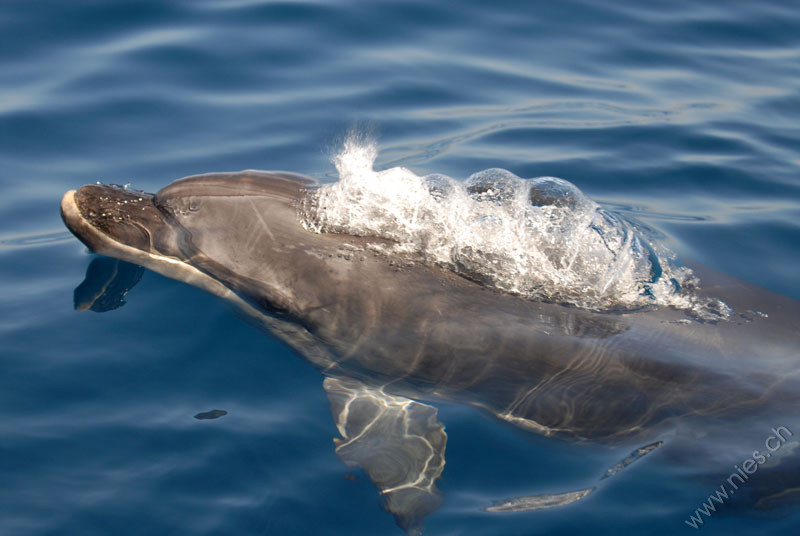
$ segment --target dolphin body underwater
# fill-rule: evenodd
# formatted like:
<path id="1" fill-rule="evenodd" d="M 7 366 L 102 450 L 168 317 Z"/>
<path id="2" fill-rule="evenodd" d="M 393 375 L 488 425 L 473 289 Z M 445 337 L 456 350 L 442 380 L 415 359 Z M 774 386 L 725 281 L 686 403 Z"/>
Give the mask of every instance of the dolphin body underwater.
<path id="1" fill-rule="evenodd" d="M 203 289 L 230 302 L 314 364 L 325 375 L 324 385 L 340 435 L 335 451 L 348 466 L 361 466 L 378 488 L 398 524 L 412 534 L 420 531 L 424 518 L 439 507 L 443 498 L 435 485 L 444 468 L 446 436 L 432 404 L 441 399 L 475 406 L 519 427 L 548 436 L 638 448 L 585 489 L 509 499 L 486 508 L 493 512 L 531 510 L 564 505 L 582 499 L 620 470 L 659 447 L 660 458 L 685 467 L 685 473 L 708 479 L 710 492 L 777 427 L 786 442 L 730 502 L 736 511 L 777 508 L 793 502 L 800 496 L 800 461 L 795 451 L 800 423 L 794 414 L 800 401 L 799 302 L 702 267 L 693 267 L 703 282 L 700 295 L 720 297 L 736 312 L 732 319 L 710 322 L 687 320 L 686 312 L 667 306 L 620 312 L 599 312 L 523 298 L 492 289 L 433 264 L 404 262 L 386 253 L 387 239 L 310 231 L 299 221 L 298 206 L 316 186 L 315 180 L 293 173 L 248 171 L 200 175 L 179 180 L 152 194 L 97 184 L 66 192 L 60 207 L 66 226 L 94 252 L 140 266 Z"/>

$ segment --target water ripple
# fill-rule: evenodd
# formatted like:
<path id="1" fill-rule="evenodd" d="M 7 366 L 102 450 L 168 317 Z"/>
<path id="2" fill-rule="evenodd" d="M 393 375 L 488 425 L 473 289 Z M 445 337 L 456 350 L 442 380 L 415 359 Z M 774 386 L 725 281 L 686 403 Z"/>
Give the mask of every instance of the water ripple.
<path id="1" fill-rule="evenodd" d="M 341 1 L 165 0 L 71 2 L 7 0 L 0 15 L 0 191 L 0 420 L 7 437 L 0 463 L 0 516 L 7 531 L 24 534 L 79 533 L 284 533 L 381 534 L 394 529 L 362 474 L 347 478 L 330 441 L 335 433 L 318 375 L 274 340 L 248 329 L 213 299 L 149 273 L 127 297 L 127 306 L 103 315 L 73 312 L 72 295 L 89 262 L 85 247 L 63 231 L 57 204 L 63 191 L 95 180 L 129 184 L 152 191 L 181 176 L 217 170 L 288 169 L 325 177 L 335 173 L 330 157 L 353 124 L 374 133 L 380 146 L 379 167 L 407 166 L 420 176 L 437 172 L 463 179 L 475 170 L 500 167 L 525 177 L 562 176 L 608 206 L 644 221 L 678 253 L 784 294 L 800 298 L 796 267 L 800 264 L 800 11 L 792 1 L 718 3 L 678 1 L 435 2 L 424 0 Z M 445 507 L 428 521 L 430 533 L 466 532 L 483 534 L 589 532 L 670 534 L 708 489 L 692 487 L 657 463 L 642 462 L 607 494 L 596 494 L 554 515 L 493 517 L 479 511 L 492 498 L 581 489 L 591 471 L 608 466 L 607 449 L 544 442 L 490 423 L 484 416 L 444 406 L 439 411 L 449 433 Z M 702 528 L 708 535 L 739 532 L 790 534 L 798 520 L 755 522 L 721 516 Z M 230 412 L 223 420 L 197 422 L 191 415 L 217 406 Z"/>
<path id="2" fill-rule="evenodd" d="M 0 248 L 38 247 L 47 246 L 71 240 L 72 236 L 70 232 L 62 230 L 46 233 L 13 237 L 0 237 Z"/>

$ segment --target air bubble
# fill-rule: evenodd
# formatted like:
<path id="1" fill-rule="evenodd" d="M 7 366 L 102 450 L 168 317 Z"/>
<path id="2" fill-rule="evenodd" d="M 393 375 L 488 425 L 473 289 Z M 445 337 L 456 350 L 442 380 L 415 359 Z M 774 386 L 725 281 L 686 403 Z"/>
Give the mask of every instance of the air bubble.
<path id="1" fill-rule="evenodd" d="M 475 173 L 462 182 L 442 174 L 419 176 L 401 166 L 375 172 L 376 147 L 349 140 L 335 161 L 340 181 L 321 186 L 305 201 L 300 214 L 304 226 L 314 231 L 381 237 L 397 242 L 390 253 L 442 266 L 483 284 L 535 300 L 553 301 L 596 310 L 629 310 L 651 305 L 666 305 L 724 318 L 730 310 L 722 303 L 696 297 L 697 281 L 690 269 L 678 265 L 675 254 L 659 242 L 659 235 L 645 226 L 602 207 L 584 195 L 575 184 L 553 176 L 522 179 L 506 169 L 494 168 Z"/>
<path id="2" fill-rule="evenodd" d="M 475 173 L 468 178 L 465 184 L 467 193 L 474 199 L 480 202 L 486 201 L 497 202 L 506 202 L 512 199 L 522 187 L 522 180 L 512 173 L 506 170 L 497 168 L 493 168 Z"/>
<path id="3" fill-rule="evenodd" d="M 575 209 L 581 201 L 585 200 L 584 196 L 576 186 L 560 178 L 546 176 L 531 179 L 528 195 L 528 200 L 532 206 L 552 206 L 564 208 Z"/>

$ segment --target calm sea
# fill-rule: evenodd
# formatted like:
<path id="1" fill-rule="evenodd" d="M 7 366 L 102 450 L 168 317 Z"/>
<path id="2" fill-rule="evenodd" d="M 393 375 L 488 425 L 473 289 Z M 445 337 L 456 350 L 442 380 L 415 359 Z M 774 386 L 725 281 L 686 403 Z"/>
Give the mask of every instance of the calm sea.
<path id="1" fill-rule="evenodd" d="M 73 294 L 93 257 L 61 224 L 57 206 L 64 191 L 98 179 L 152 191 L 175 179 L 195 173 L 252 168 L 292 170 L 331 180 L 335 177 L 331 156 L 352 129 L 372 135 L 380 145 L 378 168 L 403 165 L 420 174 L 438 172 L 461 178 L 484 168 L 503 167 L 523 177 L 551 175 L 567 178 L 605 206 L 632 214 L 660 231 L 678 254 L 795 298 L 800 298 L 800 10 L 797 2 L 502 2 L 274 2 L 223 0 L 73 2 L 5 0 L 0 18 L 0 535 L 401 534 L 365 474 L 345 468 L 334 454 L 335 430 L 319 372 L 276 340 L 243 322 L 228 306 L 198 290 L 147 271 L 122 308 L 101 314 L 73 310 Z M 447 464 L 440 485 L 445 505 L 426 521 L 426 535 L 691 534 L 684 522 L 717 482 L 691 484 L 649 457 L 622 473 L 601 492 L 566 508 L 504 516 L 481 511 L 493 501 L 517 494 L 578 489 L 628 452 L 546 439 L 521 431 L 460 405 L 439 405 L 439 418 L 448 427 Z M 707 534 L 792 534 L 798 529 L 799 515 L 776 517 L 713 516 L 697 531 Z M 222 418 L 198 421 L 193 415 L 216 408 L 229 412 Z"/>

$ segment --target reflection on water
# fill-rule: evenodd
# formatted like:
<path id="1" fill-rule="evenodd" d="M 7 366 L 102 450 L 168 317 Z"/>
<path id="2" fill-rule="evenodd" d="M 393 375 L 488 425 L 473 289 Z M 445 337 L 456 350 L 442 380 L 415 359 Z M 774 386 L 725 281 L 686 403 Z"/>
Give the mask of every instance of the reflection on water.
<path id="1" fill-rule="evenodd" d="M 124 299 L 128 292 L 139 282 L 144 271 L 142 267 L 120 260 L 103 257 L 95 257 L 87 268 L 85 280 L 74 290 L 74 306 L 77 311 L 91 310 L 95 312 L 105 312 L 119 308 L 126 303 Z"/>

